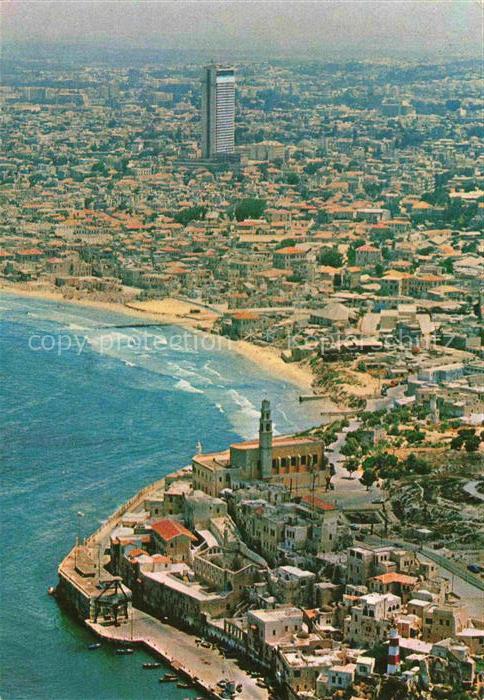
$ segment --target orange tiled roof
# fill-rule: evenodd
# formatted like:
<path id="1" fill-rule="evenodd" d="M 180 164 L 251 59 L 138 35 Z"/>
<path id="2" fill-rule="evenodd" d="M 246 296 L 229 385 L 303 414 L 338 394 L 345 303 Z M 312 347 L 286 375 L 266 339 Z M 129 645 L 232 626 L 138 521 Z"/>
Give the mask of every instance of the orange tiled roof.
<path id="1" fill-rule="evenodd" d="M 307 495 L 302 498 L 302 502 L 313 507 L 318 510 L 331 511 L 336 509 L 334 505 L 327 503 L 318 497 L 316 496 L 312 497 L 312 496 Z"/>
<path id="2" fill-rule="evenodd" d="M 190 539 L 195 540 L 196 538 L 191 532 L 177 521 L 169 519 L 163 519 L 156 522 L 151 525 L 152 530 L 158 534 L 163 540 L 168 541 L 182 535 L 189 537 Z"/>
<path id="3" fill-rule="evenodd" d="M 416 584 L 418 580 L 416 577 L 394 572 L 391 572 L 376 576 L 371 580 L 379 581 L 384 584 L 393 583 L 398 583 L 408 585 Z"/>
<path id="4" fill-rule="evenodd" d="M 299 248 L 295 247 L 288 247 L 273 251 L 277 254 L 290 255 L 300 254 L 304 254 L 305 251 Z"/>

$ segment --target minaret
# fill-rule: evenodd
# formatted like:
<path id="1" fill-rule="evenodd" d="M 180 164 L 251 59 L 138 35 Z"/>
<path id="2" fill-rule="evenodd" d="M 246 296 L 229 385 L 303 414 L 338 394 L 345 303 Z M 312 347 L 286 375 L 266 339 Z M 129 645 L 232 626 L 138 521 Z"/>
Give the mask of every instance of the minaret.
<path id="1" fill-rule="evenodd" d="M 387 674 L 395 674 L 399 672 L 400 666 L 399 638 L 398 631 L 395 629 L 391 629 L 389 633 L 388 662 L 387 660 Z"/>
<path id="2" fill-rule="evenodd" d="M 262 403 L 259 430 L 259 458 L 261 474 L 262 479 L 269 478 L 272 474 L 272 425 L 270 403 L 268 400 L 264 399 Z"/>

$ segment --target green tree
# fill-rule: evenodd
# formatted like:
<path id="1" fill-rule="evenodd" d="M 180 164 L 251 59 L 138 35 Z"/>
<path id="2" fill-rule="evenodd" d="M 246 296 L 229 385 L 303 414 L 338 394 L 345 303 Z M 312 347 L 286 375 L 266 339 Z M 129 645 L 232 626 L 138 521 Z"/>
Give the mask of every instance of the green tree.
<path id="1" fill-rule="evenodd" d="M 364 460 L 363 465 L 364 470 L 375 470 L 379 471 L 385 469 L 395 469 L 398 465 L 398 459 L 396 455 L 385 452 L 381 452 L 381 453 L 374 455 L 368 457 Z"/>
<path id="2" fill-rule="evenodd" d="M 425 433 L 423 431 L 415 430 L 409 430 L 411 431 L 406 431 L 405 430 L 404 435 L 407 440 L 408 444 L 413 444 L 418 443 L 423 441 L 425 437 Z"/>
<path id="3" fill-rule="evenodd" d="M 103 161 L 99 161 L 93 165 L 90 171 L 94 174 L 99 174 L 103 176 L 107 176 L 108 174 L 108 169 L 106 165 Z"/>
<path id="4" fill-rule="evenodd" d="M 356 258 L 356 249 L 366 242 L 362 239 L 356 239 L 349 247 L 347 253 L 347 260 L 349 265 L 354 265 Z"/>
<path id="5" fill-rule="evenodd" d="M 408 470 L 422 475 L 430 473 L 431 467 L 426 461 L 417 457 L 414 453 L 410 453 L 406 459 L 405 464 Z"/>
<path id="6" fill-rule="evenodd" d="M 341 454 L 347 457 L 353 457 L 359 454 L 360 450 L 360 445 L 352 438 L 348 437 L 346 441 L 339 450 Z"/>
<path id="7" fill-rule="evenodd" d="M 288 172 L 285 177 L 285 181 L 287 184 L 295 186 L 299 184 L 300 180 L 300 176 L 295 172 Z"/>
<path id="8" fill-rule="evenodd" d="M 338 268 L 342 266 L 343 262 L 343 256 L 334 248 L 322 250 L 319 257 L 319 261 L 322 265 L 326 265 L 331 267 Z"/>
<path id="9" fill-rule="evenodd" d="M 374 471 L 370 469 L 366 469 L 363 473 L 362 477 L 360 479 L 360 483 L 365 486 L 367 491 L 369 491 L 369 489 L 375 482 L 377 478 L 375 473 Z"/>
<path id="10" fill-rule="evenodd" d="M 460 450 L 464 444 L 465 438 L 461 436 L 456 436 L 450 441 L 450 446 L 452 450 Z"/>
<path id="11" fill-rule="evenodd" d="M 323 165 L 323 161 L 314 161 L 305 166 L 304 171 L 306 174 L 311 175 L 315 174 L 317 171 L 321 169 Z"/>
<path id="12" fill-rule="evenodd" d="M 234 211 L 237 221 L 241 221 L 247 219 L 256 219 L 261 217 L 266 207 L 266 200 L 255 198 L 248 198 L 238 202 L 235 207 Z"/>
<path id="13" fill-rule="evenodd" d="M 287 247 L 291 247 L 296 245 L 296 243 L 295 239 L 289 238 L 283 240 L 277 245 L 275 249 L 279 249 Z"/>
<path id="14" fill-rule="evenodd" d="M 316 218 L 316 224 L 319 225 L 326 224 L 329 222 L 330 218 L 328 214 L 325 210 L 319 210 L 317 215 Z"/>
<path id="15" fill-rule="evenodd" d="M 207 207 L 201 206 L 196 206 L 183 209 L 174 216 L 175 221 L 184 225 L 185 227 L 191 220 L 199 220 L 204 218 L 207 211 Z"/>
<path id="16" fill-rule="evenodd" d="M 476 434 L 476 429 L 474 428 L 462 428 L 457 431 L 458 435 L 464 438 L 467 438 L 472 436 Z"/>
<path id="17" fill-rule="evenodd" d="M 353 479 L 352 474 L 357 471 L 359 467 L 359 463 L 357 459 L 353 458 L 349 458 L 345 463 L 345 467 L 348 472 L 349 472 L 351 479 L 352 477 Z"/>
<path id="18" fill-rule="evenodd" d="M 441 266 L 442 270 L 445 272 L 449 274 L 453 274 L 454 270 L 453 260 L 450 258 L 446 258 L 446 259 L 442 261 Z"/>
<path id="19" fill-rule="evenodd" d="M 480 443 L 480 439 L 478 435 L 473 435 L 468 437 L 465 441 L 464 446 L 466 451 L 470 453 L 472 452 L 476 452 L 479 448 Z"/>

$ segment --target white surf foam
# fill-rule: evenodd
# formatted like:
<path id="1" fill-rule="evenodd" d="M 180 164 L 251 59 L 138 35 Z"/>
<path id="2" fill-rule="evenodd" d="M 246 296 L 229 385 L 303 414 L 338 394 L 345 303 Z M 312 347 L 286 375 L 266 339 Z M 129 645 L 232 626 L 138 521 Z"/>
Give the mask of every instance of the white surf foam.
<path id="1" fill-rule="evenodd" d="M 176 383 L 175 387 L 177 390 L 184 391 L 188 393 L 192 393 L 203 394 L 203 390 L 199 389 L 195 387 L 186 380 L 182 379 L 181 379 Z"/>
<path id="2" fill-rule="evenodd" d="M 223 379 L 222 375 L 216 370 L 212 367 L 211 366 L 211 361 L 209 360 L 203 365 L 203 369 L 204 369 L 208 372 L 221 379 Z"/>

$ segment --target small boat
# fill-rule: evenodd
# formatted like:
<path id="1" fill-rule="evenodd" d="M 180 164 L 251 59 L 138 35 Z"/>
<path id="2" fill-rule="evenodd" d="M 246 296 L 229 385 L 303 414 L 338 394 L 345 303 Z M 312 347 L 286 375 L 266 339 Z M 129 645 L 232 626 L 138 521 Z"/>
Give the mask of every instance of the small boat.
<path id="1" fill-rule="evenodd" d="M 177 688 L 188 689 L 191 687 L 191 684 L 184 681 L 180 681 L 176 683 Z"/>
<path id="2" fill-rule="evenodd" d="M 160 677 L 159 682 L 174 682 L 178 680 L 178 677 L 174 674 L 169 673 L 165 673 L 163 677 Z"/>
<path id="3" fill-rule="evenodd" d="M 134 649 L 133 648 L 125 647 L 124 648 L 120 648 L 116 649 L 116 654 L 119 655 L 129 655 L 134 653 Z"/>
<path id="4" fill-rule="evenodd" d="M 156 669 L 161 667 L 161 663 L 159 662 L 145 662 L 147 663 L 143 663 L 143 669 Z"/>
<path id="5" fill-rule="evenodd" d="M 54 586 L 50 586 L 48 589 L 48 595 L 53 596 L 57 595 L 56 594 L 56 588 Z"/>
<path id="6" fill-rule="evenodd" d="M 88 650 L 95 650 L 101 647 L 101 643 L 97 642 L 98 643 L 92 643 L 88 645 Z"/>

